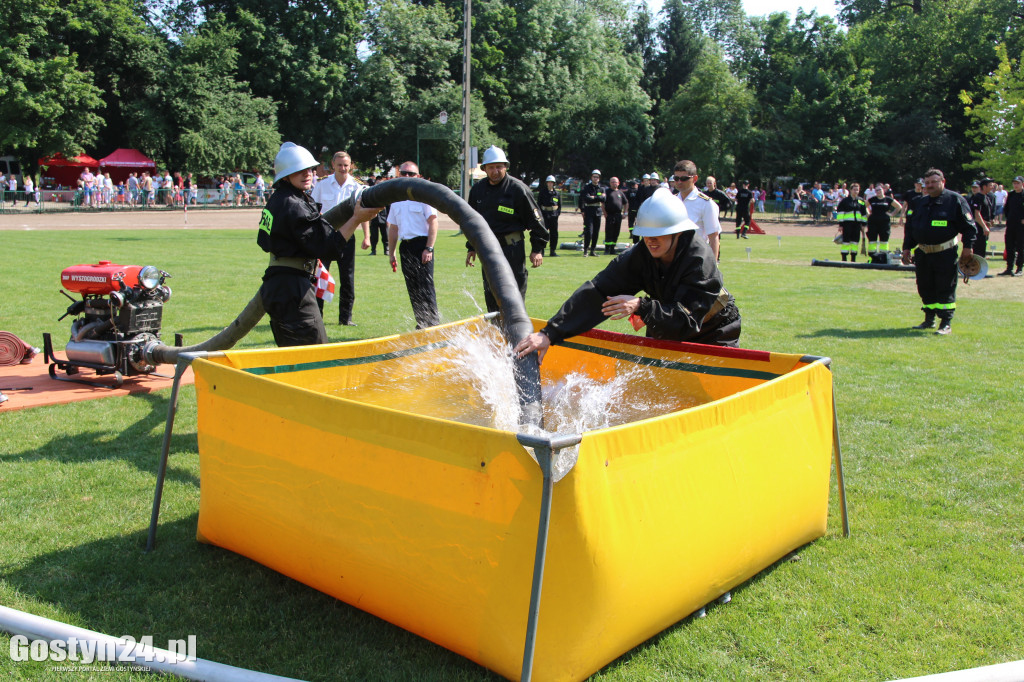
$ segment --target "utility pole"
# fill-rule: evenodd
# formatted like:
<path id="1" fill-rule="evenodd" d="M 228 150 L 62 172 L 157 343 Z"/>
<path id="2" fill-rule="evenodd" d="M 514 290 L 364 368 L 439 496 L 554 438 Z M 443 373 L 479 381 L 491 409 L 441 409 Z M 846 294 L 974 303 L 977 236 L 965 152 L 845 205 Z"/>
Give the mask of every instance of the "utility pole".
<path id="1" fill-rule="evenodd" d="M 462 174 L 462 198 L 467 201 L 470 187 L 470 155 L 471 135 L 470 114 L 471 54 L 471 0 L 465 0 L 464 9 L 464 43 L 462 131 L 463 157 Z"/>

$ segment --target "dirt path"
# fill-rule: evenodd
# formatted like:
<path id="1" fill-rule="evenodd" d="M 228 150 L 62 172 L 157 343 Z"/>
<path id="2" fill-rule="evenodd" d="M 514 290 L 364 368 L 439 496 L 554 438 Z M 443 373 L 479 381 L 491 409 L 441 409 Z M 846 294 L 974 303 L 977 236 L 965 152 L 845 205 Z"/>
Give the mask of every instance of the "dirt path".
<path id="1" fill-rule="evenodd" d="M 194 209 L 186 213 L 178 208 L 172 209 L 129 210 L 108 210 L 42 213 L 29 212 L 0 214 L 0 230 L 93 230 L 116 229 L 240 229 L 255 230 L 260 213 L 256 208 Z M 825 236 L 831 238 L 835 233 L 835 225 L 800 223 L 782 223 L 763 219 L 760 223 L 769 235 L 790 236 Z M 561 215 L 559 226 L 561 239 L 573 237 L 582 230 L 582 216 L 574 212 Z M 457 225 L 443 213 L 440 217 L 440 230 L 458 230 Z M 894 228 L 891 241 L 902 240 L 902 228 Z M 733 223 L 727 218 L 722 224 L 726 232 L 731 232 Z"/>

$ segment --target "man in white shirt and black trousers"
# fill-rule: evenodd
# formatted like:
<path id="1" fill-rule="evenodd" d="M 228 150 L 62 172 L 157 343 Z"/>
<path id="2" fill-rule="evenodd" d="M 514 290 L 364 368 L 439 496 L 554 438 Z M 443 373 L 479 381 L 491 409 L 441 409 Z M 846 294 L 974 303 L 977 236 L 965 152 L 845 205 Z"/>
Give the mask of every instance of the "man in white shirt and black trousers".
<path id="1" fill-rule="evenodd" d="M 348 152 L 340 151 L 334 154 L 331 163 L 334 173 L 316 183 L 311 192 L 312 199 L 321 205 L 321 215 L 338 204 L 348 199 L 353 194 L 358 194 L 365 188 L 350 173 L 352 161 Z M 343 246 L 338 258 L 339 272 L 335 297 L 339 305 L 339 324 L 353 326 L 352 315 L 355 296 L 354 286 L 355 252 L 355 239 L 350 239 Z M 369 223 L 360 224 L 363 234 L 361 248 L 365 250 L 370 248 Z M 323 261 L 324 268 L 329 271 L 331 262 Z M 318 299 L 321 306 L 322 313 L 322 299 Z"/>
<path id="2" fill-rule="evenodd" d="M 396 267 L 396 249 L 401 260 L 402 269 L 418 329 L 422 329 L 440 324 L 440 318 L 437 306 L 433 274 L 434 270 L 433 255 L 438 229 L 437 211 L 429 205 L 415 201 L 409 200 L 390 204 L 387 220 L 387 240 L 392 268 Z M 401 177 L 420 177 L 417 164 L 407 160 L 400 167 L 399 173 Z"/>

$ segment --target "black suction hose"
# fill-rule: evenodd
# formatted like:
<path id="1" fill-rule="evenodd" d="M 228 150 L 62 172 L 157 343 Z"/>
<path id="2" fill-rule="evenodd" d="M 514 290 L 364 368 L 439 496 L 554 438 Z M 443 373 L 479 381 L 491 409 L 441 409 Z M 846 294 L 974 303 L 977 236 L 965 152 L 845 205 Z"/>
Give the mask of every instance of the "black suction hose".
<path id="1" fill-rule="evenodd" d="M 323 217 L 337 229 L 352 217 L 357 197 L 366 207 L 381 207 L 404 200 L 412 200 L 427 204 L 446 214 L 459 225 L 478 256 L 488 282 L 501 312 L 500 323 L 503 334 L 513 346 L 534 331 L 515 278 L 496 237 L 480 214 L 445 186 L 419 178 L 397 178 L 373 186 L 326 212 Z M 523 424 L 541 426 L 542 417 L 539 366 L 536 353 L 515 362 L 515 375 L 522 412 Z"/>
<path id="2" fill-rule="evenodd" d="M 195 345 L 184 347 L 173 347 L 164 345 L 158 342 L 153 342 L 146 345 L 143 350 L 143 356 L 150 365 L 163 364 L 176 364 L 179 354 L 185 352 L 216 351 L 227 350 L 231 348 L 253 328 L 263 317 L 265 313 L 260 292 L 258 291 L 243 310 L 230 325 L 206 341 Z"/>

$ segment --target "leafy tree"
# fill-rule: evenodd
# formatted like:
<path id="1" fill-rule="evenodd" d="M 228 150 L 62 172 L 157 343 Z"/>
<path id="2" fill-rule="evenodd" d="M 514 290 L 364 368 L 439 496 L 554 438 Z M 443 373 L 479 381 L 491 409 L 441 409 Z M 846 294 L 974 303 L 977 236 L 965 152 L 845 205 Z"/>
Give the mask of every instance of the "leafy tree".
<path id="1" fill-rule="evenodd" d="M 278 124 L 282 137 L 313 150 L 326 146 L 330 149 L 343 148 L 351 142 L 351 131 L 347 118 L 351 105 L 350 89 L 356 62 L 356 47 L 361 35 L 360 23 L 365 9 L 365 0 L 197 0 L 197 11 L 207 17 L 223 16 L 226 28 L 236 30 L 244 39 L 238 43 L 238 80 L 248 83 L 253 95 L 276 102 Z"/>
<path id="2" fill-rule="evenodd" d="M 367 54 L 357 68 L 352 98 L 352 115 L 346 118 L 352 125 L 353 145 L 350 150 L 358 163 L 388 167 L 417 156 L 417 125 L 437 122 L 438 112 L 449 111 L 451 138 L 444 140 L 421 141 L 419 162 L 421 173 L 454 187 L 459 185 L 461 173 L 461 84 L 452 78 L 449 65 L 461 51 L 460 30 L 446 7 L 440 4 L 422 5 L 405 0 L 383 0 L 371 7 L 365 38 Z M 478 95 L 472 106 L 471 138 L 475 141 L 494 138 Z"/>
<path id="3" fill-rule="evenodd" d="M 29 167 L 34 167 L 37 158 L 59 152 L 72 156 L 84 152 L 84 146 L 95 141 L 103 121 L 97 112 L 102 106 L 101 91 L 93 82 L 92 74 L 81 71 L 77 56 L 51 34 L 50 26 L 71 19 L 56 1 L 5 0 L 0 6 L 0 118 L 0 149 L 18 154 Z"/>
<path id="4" fill-rule="evenodd" d="M 96 112 L 104 122 L 95 139 L 95 154 L 104 154 L 118 147 L 135 146 L 135 132 L 139 126 L 163 115 L 158 107 L 139 107 L 138 103 L 147 100 L 168 69 L 168 40 L 144 20 L 143 5 L 136 0 L 71 0 L 62 4 L 63 13 L 50 15 L 47 25 L 48 40 L 65 45 L 77 58 L 78 67 L 84 72 L 91 74 L 93 82 L 101 88 L 102 106 Z"/>
<path id="5" fill-rule="evenodd" d="M 695 162 L 703 175 L 730 177 L 734 174 L 737 152 L 750 130 L 750 111 L 754 102 L 752 93 L 730 71 L 721 51 L 716 47 L 702 53 L 690 78 L 662 108 L 659 128 L 665 131 L 658 148 L 661 153 L 659 160 L 668 165 L 681 158 L 688 158 Z"/>
<path id="6" fill-rule="evenodd" d="M 661 50 L 655 61 L 658 86 L 657 91 L 657 101 L 664 102 L 672 98 L 680 86 L 685 85 L 699 60 L 701 53 L 705 48 L 705 40 L 682 0 L 667 0 L 664 4 L 662 12 L 664 17 L 657 31 Z"/>
<path id="7" fill-rule="evenodd" d="M 748 82 L 757 101 L 751 119 L 754 127 L 739 165 L 743 172 L 766 178 L 796 174 L 809 179 L 839 173 L 850 176 L 870 171 L 863 152 L 869 148 L 879 122 L 878 99 L 871 92 L 871 70 L 857 67 L 847 46 L 845 36 L 830 18 L 799 12 L 791 24 L 785 14 L 774 14 L 764 19 L 754 19 L 753 24 L 761 37 L 759 49 L 747 55 Z"/>
<path id="8" fill-rule="evenodd" d="M 237 30 L 226 28 L 222 20 L 214 18 L 193 35 L 184 36 L 162 89 L 167 144 L 158 155 L 175 167 L 207 175 L 238 169 L 263 170 L 269 166 L 281 143 L 277 125 L 276 108 L 272 100 L 253 96 L 244 82 L 239 82 L 235 77 L 241 37 Z"/>
<path id="9" fill-rule="evenodd" d="M 976 97 L 965 91 L 961 93 L 961 99 L 966 106 L 965 112 L 977 127 L 971 136 L 980 150 L 973 153 L 975 160 L 969 167 L 980 170 L 1006 184 L 1021 171 L 1024 154 L 1024 76 L 1021 72 L 1019 61 L 1009 59 L 1005 45 L 998 45 L 997 52 L 999 62 L 995 70 L 985 78 L 982 84 L 983 97 Z"/>
<path id="10" fill-rule="evenodd" d="M 752 32 L 741 0 L 689 0 L 684 6 L 689 19 L 701 34 L 719 46 L 730 61 L 734 60 L 742 51 L 742 45 L 748 41 Z"/>
<path id="11" fill-rule="evenodd" d="M 629 36 L 626 42 L 626 54 L 636 56 L 640 61 L 642 68 L 641 89 L 653 100 L 657 97 L 656 84 L 656 75 L 657 67 L 655 62 L 659 48 L 655 18 L 646 0 L 643 0 L 633 8 L 632 22 Z"/>
<path id="12" fill-rule="evenodd" d="M 589 172 L 599 161 L 611 172 L 630 174 L 642 166 L 651 141 L 651 127 L 646 115 L 651 101 L 639 86 L 643 67 L 637 58 L 625 55 L 623 45 L 630 26 L 625 8 L 612 2 L 580 5 L 573 0 L 540 0 L 530 6 L 518 7 L 514 42 L 504 44 L 505 56 L 501 70 L 506 96 L 488 98 L 485 90 L 484 101 L 497 133 L 508 140 L 513 172 L 533 179 L 557 171 L 577 174 Z"/>
<path id="13" fill-rule="evenodd" d="M 884 116 L 875 139 L 890 152 L 875 159 L 877 172 L 886 177 L 899 178 L 906 184 L 930 166 L 940 167 L 953 179 L 971 159 L 970 123 L 964 111 L 959 93 L 981 98 L 983 74 L 992 71 L 998 63 L 995 47 L 1006 33 L 1009 20 L 1006 4 L 998 0 L 995 5 L 977 0 L 924 0 L 919 13 L 907 7 L 893 7 L 863 17 L 849 32 L 849 47 L 858 68 L 872 71 L 873 93 L 880 98 L 879 109 Z"/>

